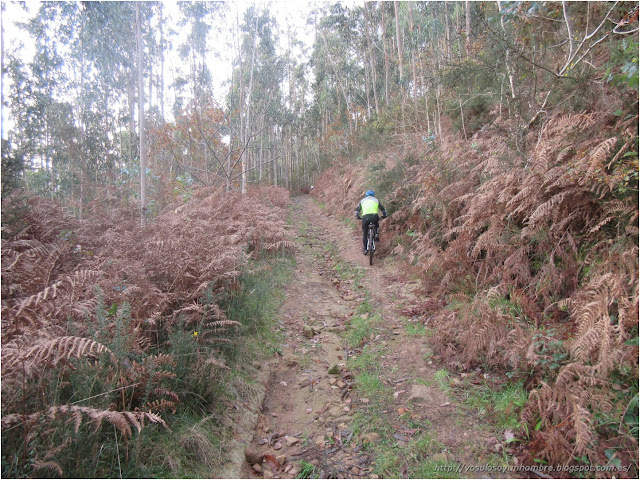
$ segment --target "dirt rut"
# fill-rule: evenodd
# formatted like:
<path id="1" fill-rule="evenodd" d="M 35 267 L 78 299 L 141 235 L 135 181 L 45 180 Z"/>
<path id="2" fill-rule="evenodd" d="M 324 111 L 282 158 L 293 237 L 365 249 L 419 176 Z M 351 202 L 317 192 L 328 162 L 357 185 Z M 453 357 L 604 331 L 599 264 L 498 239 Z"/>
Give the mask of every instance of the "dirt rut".
<path id="1" fill-rule="evenodd" d="M 252 440 L 246 447 L 246 458 L 240 470 L 241 478 L 296 478 L 303 468 L 314 468 L 313 475 L 320 478 L 376 478 L 374 451 L 366 446 L 376 442 L 410 442 L 415 429 L 409 428 L 399 417 L 433 426 L 433 435 L 441 449 L 432 452 L 434 460 L 460 464 L 481 462 L 491 441 L 479 426 L 481 421 L 468 412 L 459 411 L 457 402 L 433 379 L 436 368 L 424 353 L 430 350 L 427 336 L 406 335 L 406 322 L 412 320 L 399 314 L 418 304 L 419 282 L 406 280 L 407 265 L 400 267 L 398 262 L 377 262 L 370 268 L 367 258 L 361 254 L 359 237 L 353 227 L 327 215 L 309 196 L 294 198 L 294 212 L 300 247 L 296 257 L 296 270 L 280 312 L 281 326 L 286 336 L 278 355 L 270 365 L 265 396 Z M 381 381 L 394 391 L 392 404 L 381 413 L 395 418 L 393 438 L 383 438 L 360 427 L 356 430 L 353 425 L 354 413 L 367 408 L 371 399 L 363 398 L 355 386 L 354 376 L 347 368 L 347 359 L 356 352 L 347 348 L 344 334 L 359 305 L 365 300 L 365 292 L 369 293 L 367 299 L 382 316 L 384 328 L 377 328 L 377 334 L 366 341 L 383 349 Z M 364 268 L 366 273 L 355 286 L 335 273 L 338 262 L 342 268 Z M 406 469 L 401 476 L 411 474 Z"/>

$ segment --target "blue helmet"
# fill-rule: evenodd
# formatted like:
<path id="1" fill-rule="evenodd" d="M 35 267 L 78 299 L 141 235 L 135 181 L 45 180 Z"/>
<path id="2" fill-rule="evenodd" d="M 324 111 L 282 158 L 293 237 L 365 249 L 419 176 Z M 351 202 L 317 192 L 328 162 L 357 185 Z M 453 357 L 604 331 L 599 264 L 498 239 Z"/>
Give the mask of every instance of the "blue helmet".
<path id="1" fill-rule="evenodd" d="M 375 192 L 372 190 L 368 190 L 367 192 L 366 190 L 365 196 L 375 196 Z"/>

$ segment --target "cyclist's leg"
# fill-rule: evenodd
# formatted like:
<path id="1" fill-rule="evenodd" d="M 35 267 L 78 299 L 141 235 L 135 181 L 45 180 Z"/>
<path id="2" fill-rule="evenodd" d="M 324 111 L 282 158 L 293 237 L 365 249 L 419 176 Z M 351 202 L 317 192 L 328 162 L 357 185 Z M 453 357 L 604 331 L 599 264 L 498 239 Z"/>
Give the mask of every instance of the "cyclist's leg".
<path id="1" fill-rule="evenodd" d="M 376 240 L 379 240 L 379 216 L 378 214 L 374 214 L 373 217 L 372 221 L 373 221 L 375 228 L 375 236 Z"/>
<path id="2" fill-rule="evenodd" d="M 367 246 L 368 224 L 368 220 L 366 219 L 367 215 L 366 215 L 362 217 L 362 222 L 363 242 L 363 246 L 364 250 L 367 250 Z"/>

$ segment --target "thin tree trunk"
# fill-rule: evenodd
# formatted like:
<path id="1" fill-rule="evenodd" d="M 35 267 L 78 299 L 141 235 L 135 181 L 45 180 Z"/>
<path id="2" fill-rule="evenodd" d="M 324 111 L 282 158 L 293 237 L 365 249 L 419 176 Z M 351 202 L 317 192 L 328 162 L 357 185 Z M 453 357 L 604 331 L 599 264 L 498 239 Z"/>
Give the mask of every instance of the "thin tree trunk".
<path id="1" fill-rule="evenodd" d="M 133 75 L 133 69 L 132 71 L 132 75 L 129 79 L 128 97 L 129 115 L 129 158 L 129 164 L 133 163 L 134 152 L 133 152 L 135 133 L 135 85 Z"/>
<path id="2" fill-rule="evenodd" d="M 444 14 L 445 26 L 445 32 L 446 52 L 447 60 L 449 61 L 451 60 L 450 39 L 449 13 L 448 4 L 447 0 L 445 0 L 444 5 L 445 10 Z"/>
<path id="3" fill-rule="evenodd" d="M 145 131 L 144 133 L 144 86 L 143 63 L 143 49 L 141 31 L 141 24 L 140 3 L 136 3 L 136 35 L 138 46 L 138 73 L 139 95 L 139 118 L 140 166 L 140 194 L 141 216 L 141 224 L 143 227 L 146 223 L 147 199 L 146 170 Z"/>
<path id="4" fill-rule="evenodd" d="M 382 1 L 378 1 L 381 11 L 381 20 L 382 36 L 384 56 L 385 70 L 385 105 L 388 106 L 389 104 L 389 57 L 387 49 L 386 30 L 385 22 L 384 17 L 384 4 Z"/>
<path id="5" fill-rule="evenodd" d="M 370 60 L 371 69 L 372 75 L 372 87 L 373 91 L 376 116 L 379 116 L 379 105 L 377 91 L 377 76 L 375 60 L 369 28 L 368 7 L 368 3 L 365 2 L 364 6 L 365 26 L 365 30 L 366 38 Z"/>
<path id="6" fill-rule="evenodd" d="M 459 95 L 459 104 L 461 119 L 464 137 L 466 141 L 468 138 L 465 125 L 464 113 L 462 103 L 461 97 Z"/>
<path id="7" fill-rule="evenodd" d="M 79 219 L 83 220 L 84 213 L 83 209 L 84 203 L 84 164 L 83 166 L 85 147 L 85 111 L 84 76 L 85 72 L 84 51 L 84 12 L 81 12 L 81 31 L 80 35 L 81 49 L 80 80 L 80 110 L 79 114 L 80 140 L 80 150 L 78 160 L 80 171 Z"/>
<path id="8" fill-rule="evenodd" d="M 404 71 L 403 48 L 402 35 L 400 29 L 400 24 L 398 2 L 394 0 L 394 8 L 396 32 L 396 40 L 398 56 L 399 81 L 400 85 L 401 106 L 402 126 L 403 133 L 406 133 L 405 104 L 406 96 L 406 92 L 404 84 Z"/>
<path id="9" fill-rule="evenodd" d="M 322 36 L 327 54 L 327 58 L 329 59 L 331 65 L 343 95 L 345 101 L 345 105 L 347 109 L 347 115 L 349 132 L 353 131 L 352 130 L 351 121 L 351 109 L 349 99 L 343 84 L 342 79 L 338 72 L 329 49 L 325 34 L 322 28 L 320 31 Z"/>
<path id="10" fill-rule="evenodd" d="M 273 181 L 274 186 L 278 187 L 278 167 L 277 156 L 272 153 L 273 157 Z M 273 139 L 270 143 L 271 145 L 275 145 L 275 132 L 273 132 Z M 271 137 L 272 133 L 271 129 L 269 132 L 269 136 Z M 272 151 L 273 153 L 273 148 Z"/>
<path id="11" fill-rule="evenodd" d="M 4 59 L 4 14 L 5 4 L 3 1 L 1 5 L 2 14 L 0 16 L 0 74 L 2 77 L 0 83 L 0 118 L 5 118 L 4 113 L 5 108 L 4 91 L 5 82 L 4 75 L 5 70 Z M 5 122 L 0 120 L 0 139 L 5 139 L 4 132 Z"/>
<path id="12" fill-rule="evenodd" d="M 508 75 L 511 92 L 512 99 L 515 99 L 515 94 L 514 79 L 513 74 L 510 57 L 510 49 L 506 47 L 505 54 L 505 63 Z M 504 16 L 500 14 L 501 8 L 501 1 L 497 0 L 497 2 L 500 18 L 501 28 L 506 36 L 506 28 L 504 22 Z"/>
<path id="13" fill-rule="evenodd" d="M 413 93 L 413 101 L 415 121 L 414 123 L 417 130 L 418 128 L 419 119 L 418 100 L 418 87 L 416 66 L 415 43 L 414 27 L 413 18 L 413 3 L 411 0 L 408 4 L 409 8 L 410 34 L 411 32 L 411 59 L 412 71 Z"/>
<path id="14" fill-rule="evenodd" d="M 259 183 L 262 183 L 263 171 L 263 167 L 262 169 L 263 163 L 263 135 L 261 135 L 260 137 L 259 158 L 258 156 L 259 166 Z"/>
<path id="15" fill-rule="evenodd" d="M 466 31 L 466 40 L 465 45 L 466 55 L 468 59 L 470 56 L 471 34 L 471 13 L 470 4 L 469 0 L 465 0 L 465 9 Z"/>
<path id="16" fill-rule="evenodd" d="M 164 28 L 163 7 L 163 3 L 159 1 L 160 15 L 160 45 L 161 55 L 160 62 L 161 60 L 160 77 L 159 98 L 161 117 L 163 124 L 165 121 L 165 114 L 164 107 L 165 109 L 164 98 Z"/>
<path id="17" fill-rule="evenodd" d="M 368 55 L 366 51 L 366 48 L 363 44 L 362 49 L 363 61 L 365 73 L 365 88 L 367 107 L 367 118 L 371 116 L 371 112 L 370 77 Z"/>
<path id="18" fill-rule="evenodd" d="M 250 127 L 251 121 L 250 117 L 251 113 L 251 102 L 253 83 L 254 70 L 258 22 L 256 18 L 253 40 L 253 47 L 249 82 L 246 107 L 246 117 L 243 142 L 241 153 L 242 156 L 241 161 L 241 193 L 246 194 L 246 157 L 247 147 L 250 141 L 251 132 Z"/>
<path id="19" fill-rule="evenodd" d="M 404 73 L 403 50 L 402 38 L 401 35 L 399 18 L 399 14 L 398 1 L 394 1 L 395 24 L 396 28 L 396 39 L 398 55 L 398 62 L 399 74 L 401 90 L 405 89 L 403 83 Z"/>

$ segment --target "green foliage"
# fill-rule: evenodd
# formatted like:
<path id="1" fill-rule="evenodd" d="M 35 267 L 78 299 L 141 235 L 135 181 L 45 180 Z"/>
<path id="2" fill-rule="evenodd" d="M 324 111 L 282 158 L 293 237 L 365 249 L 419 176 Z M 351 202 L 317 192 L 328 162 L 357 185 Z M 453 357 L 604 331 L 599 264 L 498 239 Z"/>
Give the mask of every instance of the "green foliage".
<path id="1" fill-rule="evenodd" d="M 361 345 L 374 334 L 374 329 L 381 319 L 378 315 L 359 315 L 359 314 L 352 317 L 346 335 L 347 344 L 351 347 L 357 347 Z"/>
<path id="2" fill-rule="evenodd" d="M 442 369 L 437 371 L 434 374 L 434 381 L 438 384 L 440 388 L 444 390 L 448 390 L 449 388 L 449 377 L 450 379 L 449 372 L 446 370 Z"/>
<path id="3" fill-rule="evenodd" d="M 536 355 L 534 363 L 535 366 L 541 368 L 545 375 L 555 375 L 561 367 L 569 362 L 570 356 L 568 351 L 565 346 L 563 341 L 554 338 L 557 333 L 553 328 L 544 332 L 533 334 L 533 348 Z"/>
<path id="4" fill-rule="evenodd" d="M 228 318 L 244 324 L 244 331 L 238 332 L 241 337 L 245 334 L 263 336 L 270 336 L 270 325 L 284 296 L 283 287 L 289 279 L 293 258 L 288 258 L 283 261 L 270 262 L 266 260 L 258 264 L 252 272 L 243 273 L 240 278 L 240 288 L 236 291 L 231 293 L 222 303 Z"/>
<path id="5" fill-rule="evenodd" d="M 319 472 L 317 472 L 316 466 L 304 461 L 300 462 L 300 471 L 296 477 L 300 479 L 309 479 L 318 478 Z"/>
<path id="6" fill-rule="evenodd" d="M 501 297 L 495 298 L 490 298 L 488 304 L 493 308 L 499 309 L 501 311 L 512 318 L 516 321 L 524 323 L 529 323 L 530 321 L 524 312 L 522 306 L 515 302 L 511 300 Z"/>
<path id="7" fill-rule="evenodd" d="M 377 374 L 365 372 L 356 376 L 356 387 L 362 396 L 367 397 L 376 401 L 382 401 L 388 398 L 392 392 L 390 387 L 384 385 Z"/>
<path id="8" fill-rule="evenodd" d="M 248 375 L 246 365 L 267 355 L 274 336 L 275 313 L 280 297 L 278 291 L 287 280 L 290 261 L 263 261 L 252 265 L 254 273 L 245 273 L 240 277 L 239 292 L 229 296 L 226 305 L 229 318 L 243 322 L 240 331 L 227 330 L 223 335 L 229 343 L 204 342 L 205 324 L 187 325 L 182 320 L 159 322 L 154 333 L 154 347 L 143 352 L 131 347 L 140 339 L 130 327 L 134 323 L 129 303 L 107 305 L 98 290 L 95 317 L 89 332 L 92 338 L 109 348 L 116 361 L 107 353 L 96 357 L 80 356 L 47 368 L 36 378 L 38 395 L 25 394 L 21 407 L 28 412 L 44 412 L 51 406 L 70 405 L 89 407 L 101 415 L 110 412 L 159 411 L 171 431 L 147 425 L 139 432 L 134 430 L 134 438 L 126 438 L 121 427 L 104 421 L 98 429 L 89 418 L 76 417 L 77 425 L 68 418 L 42 419 L 34 425 L 18 424 L 2 431 L 2 474 L 11 477 L 50 475 L 61 468 L 63 473 L 83 478 L 158 477 L 206 477 L 219 462 L 219 452 L 227 434 L 218 420 L 224 413 L 227 399 L 253 399 L 259 388 Z M 204 304 L 221 300 L 209 290 L 203 299 Z M 48 470 L 43 459 L 50 459 L 53 470 Z M 231 368 L 226 368 L 219 362 L 212 359 L 223 359 Z"/>
<path id="9" fill-rule="evenodd" d="M 608 82 L 620 87 L 630 88 L 638 92 L 639 90 L 639 75 L 638 54 L 639 44 L 637 39 L 633 37 L 626 37 L 620 42 L 613 45 L 611 57 L 607 64 L 604 79 Z"/>
<path id="10" fill-rule="evenodd" d="M 382 149 L 392 141 L 392 136 L 394 129 L 394 123 L 390 117 L 386 114 L 379 117 L 370 119 L 360 131 L 358 135 L 358 140 L 355 146 L 355 155 L 359 154 L 364 156 L 368 153 L 378 151 Z"/>
<path id="11" fill-rule="evenodd" d="M 21 174 L 24 167 L 24 159 L 16 152 L 12 150 L 10 142 L 5 139 L 2 139 L 1 164 L 1 195 L 3 199 L 8 196 L 17 188 L 22 184 Z"/>
<path id="12" fill-rule="evenodd" d="M 367 184 L 372 186 L 372 188 L 376 193 L 376 197 L 380 199 L 385 207 L 388 214 L 391 215 L 401 207 L 412 201 L 419 191 L 416 185 L 404 191 L 403 197 L 395 197 L 387 201 L 384 200 L 392 195 L 398 188 L 405 184 L 405 180 L 408 173 L 409 168 L 418 164 L 420 160 L 414 156 L 409 155 L 398 161 L 391 169 L 386 169 L 384 162 L 373 163 L 368 167 Z"/>
<path id="13" fill-rule="evenodd" d="M 423 323 L 419 323 L 407 322 L 404 327 L 406 332 L 408 336 L 423 336 L 427 333 L 425 325 Z"/>
<path id="14" fill-rule="evenodd" d="M 459 472 L 460 466 L 454 462 L 447 462 L 427 460 L 424 460 L 412 468 L 410 478 L 439 479 L 451 479 L 462 478 Z"/>
<path id="15" fill-rule="evenodd" d="M 352 369 L 358 371 L 378 372 L 381 368 L 380 364 L 382 352 L 381 350 L 371 345 L 366 345 L 358 355 L 349 357 L 348 366 Z"/>
<path id="16" fill-rule="evenodd" d="M 510 383 L 499 387 L 487 385 L 480 387 L 475 387 L 469 391 L 469 396 L 466 401 L 467 404 L 479 411 L 480 415 L 490 417 L 494 426 L 497 430 L 512 429 L 514 432 L 520 429 L 520 413 L 522 409 L 526 404 L 528 399 L 528 392 L 522 383 Z"/>

